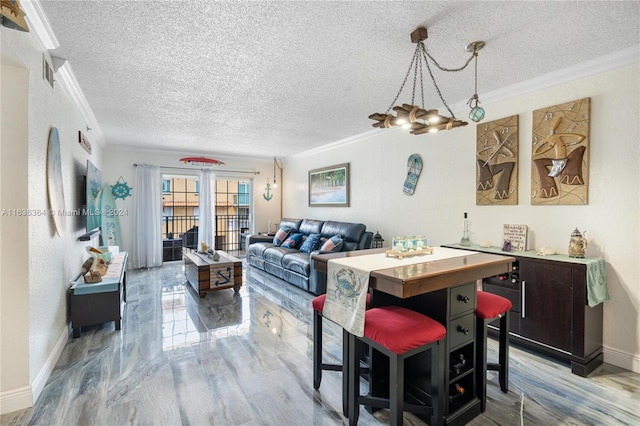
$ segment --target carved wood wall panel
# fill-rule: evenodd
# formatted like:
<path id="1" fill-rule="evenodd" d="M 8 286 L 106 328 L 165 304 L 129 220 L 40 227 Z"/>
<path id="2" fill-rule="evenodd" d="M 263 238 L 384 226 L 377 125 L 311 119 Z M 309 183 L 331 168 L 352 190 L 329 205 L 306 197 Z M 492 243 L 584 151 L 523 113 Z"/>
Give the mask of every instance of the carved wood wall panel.
<path id="1" fill-rule="evenodd" d="M 518 205 L 518 114 L 508 117 L 477 125 L 476 154 L 476 205 Z"/>
<path id="2" fill-rule="evenodd" d="M 582 99 L 533 111 L 532 146 L 531 190 L 531 205 L 588 205 L 589 163 L 590 98 Z"/>

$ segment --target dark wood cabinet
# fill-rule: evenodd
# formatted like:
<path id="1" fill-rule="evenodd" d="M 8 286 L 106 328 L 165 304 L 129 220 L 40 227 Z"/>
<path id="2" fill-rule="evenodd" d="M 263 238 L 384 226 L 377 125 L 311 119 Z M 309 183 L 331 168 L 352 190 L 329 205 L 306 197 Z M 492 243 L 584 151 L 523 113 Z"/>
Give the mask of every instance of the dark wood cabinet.
<path id="1" fill-rule="evenodd" d="M 522 306 L 521 307 L 519 329 L 512 329 L 515 333 L 533 340 L 560 350 L 571 352 L 572 332 L 572 314 L 571 303 L 573 296 L 572 266 L 529 260 L 521 260 L 519 264 L 520 268 L 519 272 L 521 287 Z"/>
<path id="2" fill-rule="evenodd" d="M 487 278 L 482 281 L 482 289 L 508 298 L 513 306 L 509 313 L 511 342 L 536 350 L 569 363 L 574 374 L 586 376 L 602 363 L 603 303 L 590 307 L 587 301 L 587 268 L 588 260 L 570 258 L 563 256 L 548 257 L 538 256 L 533 252 L 516 252 L 508 254 L 516 258 L 512 272 Z M 502 253 L 499 248 L 463 247 L 455 244 L 445 246 L 492 253 Z M 497 334 L 497 320 L 490 325 L 490 334 Z"/>

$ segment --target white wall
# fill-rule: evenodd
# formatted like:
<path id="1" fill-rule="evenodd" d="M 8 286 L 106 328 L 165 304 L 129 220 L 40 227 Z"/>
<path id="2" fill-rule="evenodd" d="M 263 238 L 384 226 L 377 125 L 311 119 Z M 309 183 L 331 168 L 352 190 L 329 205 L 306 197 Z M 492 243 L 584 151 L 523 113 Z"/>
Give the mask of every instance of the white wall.
<path id="1" fill-rule="evenodd" d="M 224 165 L 212 167 L 219 177 L 233 177 L 253 180 L 254 184 L 253 195 L 255 232 L 266 231 L 268 220 L 276 224 L 280 221 L 281 195 L 279 190 L 273 191 L 273 198 L 267 202 L 263 196 L 268 178 L 271 183 L 273 179 L 273 160 L 231 158 L 209 154 L 187 152 L 183 153 L 142 150 L 137 150 L 107 147 L 104 151 L 104 160 L 102 170 L 103 183 L 115 184 L 121 175 L 132 189 L 130 198 L 116 200 L 116 204 L 119 209 L 124 209 L 129 213 L 119 218 L 122 234 L 122 250 L 131 250 L 133 241 L 133 208 L 137 190 L 135 186 L 135 164 L 143 163 L 164 166 L 163 173 L 175 175 L 192 175 L 199 176 L 200 168 L 183 164 L 179 159 L 185 157 L 201 156 L 212 157 L 224 162 Z M 257 171 L 261 174 L 237 173 L 225 172 L 226 170 Z"/>
<path id="2" fill-rule="evenodd" d="M 85 131 L 87 124 L 82 114 L 59 83 L 52 89 L 42 78 L 43 49 L 35 42 L 32 33 L 24 33 L 1 27 L 3 76 L 2 99 L 3 122 L 2 157 L 3 169 L 2 190 L 3 208 L 13 208 L 10 202 L 20 203 L 21 198 L 27 199 L 26 208 L 33 214 L 28 217 L 28 226 L 20 224 L 21 236 L 9 240 L 21 256 L 9 267 L 16 272 L 17 279 L 2 280 L 3 305 L 7 286 L 20 286 L 21 291 L 28 291 L 28 304 L 21 297 L 9 298 L 13 309 L 21 310 L 29 319 L 21 323 L 28 326 L 28 346 L 10 334 L 2 333 L 2 392 L 0 399 L 3 412 L 28 407 L 42 390 L 68 337 L 67 293 L 70 280 L 78 275 L 83 262 L 88 256 L 85 250 L 87 244 L 76 240 L 85 231 L 77 217 L 65 216 L 66 231 L 62 237 L 56 235 L 52 217 L 36 214 L 49 208 L 47 193 L 47 150 L 49 133 L 52 127 L 57 127 L 60 135 L 61 155 L 65 208 L 71 210 L 79 207 L 83 175 L 87 158 L 97 165 L 101 164 L 101 150 L 98 141 L 93 141 L 93 154 L 89 155 L 78 143 L 78 130 Z M 26 126 L 25 140 L 5 138 L 4 113 L 14 105 L 26 103 L 27 113 L 23 120 L 8 124 L 9 129 L 15 126 Z M 4 71 L 10 68 L 6 65 L 21 67 L 28 81 L 26 90 L 14 95 L 4 87 Z M 28 373 L 26 377 L 18 368 L 14 373 L 14 358 L 28 361 Z M 7 151 L 5 144 L 24 143 L 24 151 Z M 10 258 L 2 256 L 4 276 Z M 8 378 L 19 373 L 19 380 L 5 381 L 5 372 Z M 12 180 L 6 179 L 5 172 L 16 171 Z M 28 279 L 20 279 L 20 270 L 28 274 Z M 3 254 L 7 251 L 3 232 Z M 3 218 L 3 229 L 6 222 L 15 218 Z M 5 171 L 4 164 L 9 164 L 9 170 Z M 17 323 L 17 317 L 9 321 Z M 23 173 L 25 180 L 19 179 Z M 3 308 L 3 327 L 5 312 Z"/>
<path id="3" fill-rule="evenodd" d="M 28 112 L 27 100 L 29 76 L 27 69 L 2 65 L 1 72 L 2 108 L 1 112 L 0 181 L 0 210 L 2 214 L 0 218 L 0 298 L 1 348 L 0 390 L 5 396 L 1 405 L 20 406 L 23 400 L 30 401 L 31 391 L 29 384 L 29 358 L 23 355 L 29 353 L 29 302 L 28 241 L 25 237 L 28 233 L 28 216 L 14 216 L 14 209 L 27 211 L 28 203 L 27 168 L 23 165 L 27 164 Z"/>
<path id="4" fill-rule="evenodd" d="M 605 361 L 640 373 L 640 344 L 639 311 L 640 307 L 639 224 L 640 177 L 639 128 L 640 71 L 637 64 L 490 104 L 483 104 L 489 121 L 518 114 L 520 147 L 519 204 L 514 206 L 475 206 L 475 125 L 436 134 L 414 136 L 399 130 L 375 130 L 364 137 L 335 145 L 329 149 L 312 151 L 286 159 L 284 167 L 284 217 L 330 219 L 363 222 L 369 230 L 381 232 L 387 246 L 394 236 L 425 234 L 431 245 L 458 242 L 462 233 L 463 212 L 469 213 L 472 242 L 479 243 L 487 240 L 499 246 L 503 223 L 529 225 L 529 250 L 547 246 L 566 254 L 571 233 L 577 226 L 590 240 L 587 257 L 604 257 L 607 263 L 607 278 L 611 300 L 604 304 L 604 333 Z M 530 200 L 532 110 L 580 99 L 591 97 L 589 204 L 582 206 L 532 206 Z M 351 208 L 311 208 L 307 206 L 308 170 L 346 162 L 350 163 L 351 183 Z M 407 171 L 407 157 L 413 153 L 421 154 L 424 165 L 414 196 L 407 196 L 401 191 Z"/>

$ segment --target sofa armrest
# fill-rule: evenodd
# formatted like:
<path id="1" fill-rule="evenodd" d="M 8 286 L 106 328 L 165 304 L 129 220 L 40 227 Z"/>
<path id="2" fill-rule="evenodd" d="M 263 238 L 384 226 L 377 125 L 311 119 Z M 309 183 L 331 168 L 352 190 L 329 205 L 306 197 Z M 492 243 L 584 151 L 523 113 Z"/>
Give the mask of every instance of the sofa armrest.
<path id="1" fill-rule="evenodd" d="M 359 250 L 366 249 L 370 249 L 371 247 L 372 240 L 373 236 L 373 232 L 367 231 L 365 232 L 364 232 L 359 242 L 358 243 L 357 249 Z"/>
<path id="2" fill-rule="evenodd" d="M 248 246 L 254 243 L 261 242 L 266 242 L 270 243 L 273 242 L 273 236 L 260 235 L 256 234 L 251 234 L 253 235 L 248 235 L 246 238 L 246 245 L 248 249 Z"/>

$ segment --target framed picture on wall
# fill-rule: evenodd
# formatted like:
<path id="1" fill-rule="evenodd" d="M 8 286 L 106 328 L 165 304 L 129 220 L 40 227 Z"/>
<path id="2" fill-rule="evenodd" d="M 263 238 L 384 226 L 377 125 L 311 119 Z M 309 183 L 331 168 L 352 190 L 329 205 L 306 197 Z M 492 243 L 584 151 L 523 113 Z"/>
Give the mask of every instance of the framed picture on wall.
<path id="1" fill-rule="evenodd" d="M 308 203 L 309 207 L 349 207 L 350 203 L 349 173 L 349 163 L 347 163 L 308 171 Z"/>

